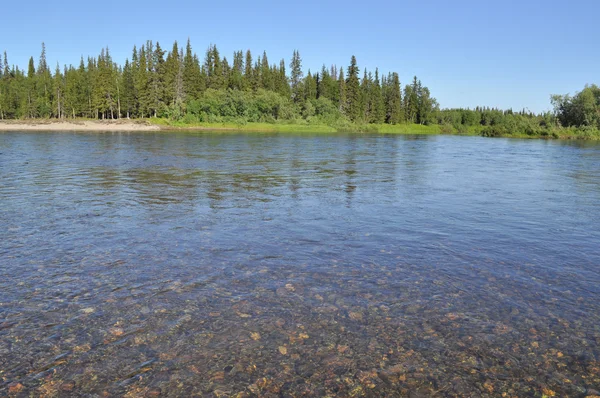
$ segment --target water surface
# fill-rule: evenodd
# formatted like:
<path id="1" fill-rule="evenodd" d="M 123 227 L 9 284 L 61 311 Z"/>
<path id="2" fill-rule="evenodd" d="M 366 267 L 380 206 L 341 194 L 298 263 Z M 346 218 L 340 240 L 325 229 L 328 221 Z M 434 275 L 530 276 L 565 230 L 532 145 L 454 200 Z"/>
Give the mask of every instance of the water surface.
<path id="1" fill-rule="evenodd" d="M 225 134 L 209 133 L 14 133 L 0 134 L 0 393 L 18 396 L 413 396 L 589 396 L 600 391 L 600 144 L 442 136 Z"/>

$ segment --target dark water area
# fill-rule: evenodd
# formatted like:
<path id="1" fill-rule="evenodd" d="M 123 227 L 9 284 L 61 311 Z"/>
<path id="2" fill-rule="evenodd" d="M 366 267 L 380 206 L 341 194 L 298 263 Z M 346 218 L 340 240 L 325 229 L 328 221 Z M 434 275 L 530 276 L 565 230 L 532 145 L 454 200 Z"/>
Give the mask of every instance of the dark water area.
<path id="1" fill-rule="evenodd" d="M 437 136 L 223 134 L 211 133 L 14 133 L 0 134 L 0 396 L 183 397 L 405 396 L 410 397 L 582 397 L 600 395 L 600 143 Z"/>

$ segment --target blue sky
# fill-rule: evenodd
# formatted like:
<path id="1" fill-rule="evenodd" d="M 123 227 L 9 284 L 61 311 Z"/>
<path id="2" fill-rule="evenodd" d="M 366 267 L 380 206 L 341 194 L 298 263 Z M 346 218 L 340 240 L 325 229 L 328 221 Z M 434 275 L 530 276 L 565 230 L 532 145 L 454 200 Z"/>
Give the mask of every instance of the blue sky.
<path id="1" fill-rule="evenodd" d="M 351 55 L 356 55 L 360 68 L 399 72 L 402 83 L 408 83 L 416 74 L 444 107 L 472 107 L 480 105 L 519 109 L 526 107 L 536 112 L 550 109 L 549 95 L 553 93 L 573 93 L 582 89 L 586 83 L 600 83 L 600 29 L 596 23 L 600 10 L 600 0 L 524 0 L 518 1 L 456 0 L 386 1 L 362 3 L 306 0 L 301 2 L 271 1 L 185 1 L 173 2 L 150 0 L 84 2 L 71 0 L 57 2 L 33 0 L 25 3 L 8 1 L 3 4 L 0 25 L 0 50 L 8 51 L 9 63 L 25 68 L 29 57 L 33 55 L 37 63 L 42 41 L 46 43 L 49 64 L 54 66 L 57 62 L 78 64 L 80 56 L 97 55 L 102 47 L 109 47 L 115 60 L 120 63 L 130 56 L 133 45 L 140 45 L 148 39 L 160 42 L 163 48 L 170 49 L 174 40 L 184 45 L 189 36 L 196 52 L 203 58 L 205 49 L 213 42 L 230 61 L 234 50 L 250 48 L 255 56 L 266 50 L 271 64 L 283 58 L 289 63 L 293 49 L 300 50 L 304 68 L 319 69 L 323 63 L 347 66 Z"/>

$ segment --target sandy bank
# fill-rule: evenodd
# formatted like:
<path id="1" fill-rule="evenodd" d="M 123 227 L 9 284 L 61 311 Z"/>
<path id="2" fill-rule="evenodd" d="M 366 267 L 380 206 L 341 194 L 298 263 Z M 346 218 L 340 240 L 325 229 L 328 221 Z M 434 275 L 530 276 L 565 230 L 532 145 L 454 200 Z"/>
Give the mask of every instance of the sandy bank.
<path id="1" fill-rule="evenodd" d="M 85 131 L 91 132 L 112 131 L 153 131 L 160 130 L 159 126 L 146 124 L 145 122 L 126 120 L 102 121 L 51 121 L 0 121 L 0 132 L 5 131 Z"/>

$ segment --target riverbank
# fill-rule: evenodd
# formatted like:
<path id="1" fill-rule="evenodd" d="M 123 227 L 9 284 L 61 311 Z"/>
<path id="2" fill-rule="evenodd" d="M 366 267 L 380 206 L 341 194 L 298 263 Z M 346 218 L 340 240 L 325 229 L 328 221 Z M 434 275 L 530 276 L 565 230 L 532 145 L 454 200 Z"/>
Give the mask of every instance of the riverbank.
<path id="1" fill-rule="evenodd" d="M 155 119 L 149 119 L 148 122 L 157 126 L 164 130 L 215 130 L 249 132 L 296 133 L 328 133 L 345 132 L 368 133 L 399 134 L 427 134 L 431 135 L 446 134 L 439 125 L 399 124 L 395 125 L 385 124 L 365 124 L 343 123 L 333 125 L 310 123 L 260 123 L 256 122 L 238 123 L 223 122 L 221 123 L 187 123 L 157 118 Z M 464 135 L 474 135 L 468 133 Z M 448 132 L 451 134 L 457 132 Z"/>
<path id="2" fill-rule="evenodd" d="M 5 131 L 73 131 L 95 132 L 108 131 L 156 131 L 162 129 L 158 126 L 143 121 L 121 120 L 102 121 L 90 120 L 12 120 L 10 121 L 0 121 L 0 132 Z"/>
<path id="3" fill-rule="evenodd" d="M 290 133 L 328 133 L 347 132 L 385 134 L 455 135 L 516 138 L 531 139 L 600 140 L 600 133 L 597 129 L 583 128 L 562 128 L 554 127 L 532 132 L 522 132 L 510 130 L 496 126 L 462 126 L 458 128 L 449 125 L 391 124 L 365 124 L 343 123 L 334 125 L 307 123 L 259 123 L 255 122 L 239 123 L 226 122 L 214 123 L 187 123 L 159 118 L 152 118 L 140 120 L 125 119 L 113 120 L 70 119 L 66 120 L 45 119 L 33 120 L 0 120 L 0 132 L 13 131 L 79 131 L 83 132 L 176 131 L 212 131 L 235 132 Z"/>
<path id="4" fill-rule="evenodd" d="M 410 134 L 444 134 L 439 125 L 428 126 L 411 124 L 387 125 L 388 124 L 369 125 L 347 124 L 332 126 L 321 124 L 281 123 L 246 123 L 242 124 L 230 123 L 196 123 L 190 124 L 179 122 L 173 122 L 166 119 L 153 118 L 142 120 L 130 120 L 126 119 L 101 121 L 80 119 L 72 120 L 54 120 L 50 119 L 30 120 L 16 120 L 0 121 L 0 131 L 87 131 L 91 132 L 112 131 L 197 131 L 201 130 L 231 132 L 310 133 L 325 133 L 348 132 Z"/>

